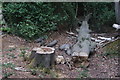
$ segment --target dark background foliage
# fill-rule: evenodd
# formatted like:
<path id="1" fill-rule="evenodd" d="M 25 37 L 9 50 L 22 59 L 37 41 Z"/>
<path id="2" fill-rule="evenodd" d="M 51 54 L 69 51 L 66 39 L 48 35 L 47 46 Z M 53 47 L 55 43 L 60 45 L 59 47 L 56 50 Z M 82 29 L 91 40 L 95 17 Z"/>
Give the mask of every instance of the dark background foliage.
<path id="1" fill-rule="evenodd" d="M 92 29 L 98 32 L 106 31 L 107 33 L 108 28 L 112 28 L 113 23 L 115 23 L 115 14 L 114 7 L 114 3 L 108 2 L 86 2 L 88 3 L 83 3 L 84 9 L 84 14 L 93 13 L 92 18 L 91 16 L 90 24 Z"/>
<path id="2" fill-rule="evenodd" d="M 101 31 L 105 28 L 109 28 L 115 21 L 114 4 L 109 2 L 110 3 L 96 3 L 98 2 L 91 3 L 87 2 L 77 3 L 68 3 L 62 2 L 58 3 L 54 3 L 36 2 L 32 3 L 34 2 L 24 3 L 21 2 L 17 3 L 4 3 L 3 6 L 3 14 L 6 21 L 9 27 L 10 28 L 5 30 L 10 30 L 7 32 L 9 32 L 16 35 L 20 36 L 26 39 L 35 39 L 49 32 L 50 31 L 57 30 L 59 25 L 63 25 L 67 23 L 68 25 L 64 27 L 70 28 L 71 26 L 74 27 L 77 23 L 76 22 L 76 17 L 79 16 L 84 16 L 90 13 L 93 13 L 89 23 L 90 24 L 90 28 L 95 31 Z"/>
<path id="3" fill-rule="evenodd" d="M 25 38 L 28 39 L 32 39 L 33 37 L 36 38 L 40 36 L 49 31 L 56 29 L 56 27 L 58 22 L 66 20 L 67 18 L 66 16 L 62 15 L 59 13 L 55 13 L 56 7 L 53 6 L 53 3 L 4 3 L 4 7 L 3 11 L 4 11 L 5 20 L 6 20 L 8 25 L 12 28 L 12 33 L 13 33 L 20 36 Z M 62 14 L 64 14 L 63 12 Z"/>

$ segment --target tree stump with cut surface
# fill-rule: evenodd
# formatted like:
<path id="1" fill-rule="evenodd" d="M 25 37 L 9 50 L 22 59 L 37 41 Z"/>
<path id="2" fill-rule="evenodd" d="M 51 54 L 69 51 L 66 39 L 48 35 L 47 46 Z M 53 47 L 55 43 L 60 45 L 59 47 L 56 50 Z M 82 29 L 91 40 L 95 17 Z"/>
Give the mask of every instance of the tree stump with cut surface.
<path id="1" fill-rule="evenodd" d="M 29 66 L 34 68 L 35 67 L 49 68 L 52 68 L 53 64 L 54 66 L 55 60 L 55 49 L 50 47 L 41 47 L 39 48 L 35 48 L 33 49 L 29 58 L 30 63 Z"/>

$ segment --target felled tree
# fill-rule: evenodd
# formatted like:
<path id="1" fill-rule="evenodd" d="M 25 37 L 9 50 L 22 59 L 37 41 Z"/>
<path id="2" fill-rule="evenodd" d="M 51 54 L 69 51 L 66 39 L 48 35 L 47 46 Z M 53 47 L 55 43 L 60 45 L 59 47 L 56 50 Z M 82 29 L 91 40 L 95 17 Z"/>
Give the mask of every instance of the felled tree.
<path id="1" fill-rule="evenodd" d="M 94 44 L 91 40 L 90 33 L 91 29 L 90 31 L 89 28 L 88 21 L 91 15 L 90 13 L 88 16 L 87 15 L 84 21 L 83 20 L 81 27 L 80 27 L 78 36 L 77 40 L 78 40 L 76 44 L 74 46 L 73 44 L 72 51 L 72 56 L 77 57 L 81 57 L 88 58 L 89 57 L 89 53 L 93 51 L 95 47 L 95 42 Z"/>

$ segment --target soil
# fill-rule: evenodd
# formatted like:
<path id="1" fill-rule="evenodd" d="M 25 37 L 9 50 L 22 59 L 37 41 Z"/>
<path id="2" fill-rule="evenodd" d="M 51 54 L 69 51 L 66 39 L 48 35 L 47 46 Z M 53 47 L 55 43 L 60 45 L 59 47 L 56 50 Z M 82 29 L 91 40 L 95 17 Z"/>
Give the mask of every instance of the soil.
<path id="1" fill-rule="evenodd" d="M 22 52 L 20 51 L 24 51 L 29 54 L 30 54 L 32 49 L 35 47 L 39 47 L 39 43 L 32 42 L 28 42 L 25 40 L 19 37 L 12 35 L 5 34 L 0 36 L 2 36 L 2 64 L 4 64 L 2 67 L 3 78 L 4 77 L 6 77 L 6 74 L 8 78 L 44 78 L 80 78 L 119 78 L 120 76 L 118 69 L 118 56 L 117 56 L 110 58 L 105 56 L 101 56 L 102 53 L 103 55 L 103 50 L 101 49 L 97 50 L 96 52 L 92 53 L 88 59 L 89 63 L 89 65 L 86 69 L 84 66 L 81 66 L 77 68 L 73 66 L 72 66 L 71 70 L 70 67 L 66 64 L 56 64 L 54 68 L 49 72 L 50 71 L 27 71 L 15 70 L 15 67 L 19 67 L 26 68 L 27 64 L 28 65 L 27 61 L 24 61 L 22 57 L 20 56 Z M 54 40 L 58 40 L 58 44 L 53 47 L 56 49 L 55 52 L 56 56 L 61 55 L 59 56 L 69 57 L 67 58 L 72 57 L 67 55 L 66 55 L 64 51 L 60 51 L 59 48 L 60 45 L 67 43 L 71 44 L 71 45 L 75 43 L 76 41 L 76 37 L 70 35 L 65 32 L 60 33 L 56 32 L 52 33 L 51 32 L 51 36 L 46 40 L 46 43 L 48 43 Z M 108 33 L 105 33 L 106 36 L 114 36 Z M 94 35 L 95 37 L 96 33 L 91 33 L 93 37 Z"/>

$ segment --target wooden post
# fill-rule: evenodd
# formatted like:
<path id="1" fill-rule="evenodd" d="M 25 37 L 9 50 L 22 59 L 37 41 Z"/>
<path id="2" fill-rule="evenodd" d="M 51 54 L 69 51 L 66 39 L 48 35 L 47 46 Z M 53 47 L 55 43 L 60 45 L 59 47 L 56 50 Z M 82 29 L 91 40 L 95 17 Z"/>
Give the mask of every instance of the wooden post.
<path id="1" fill-rule="evenodd" d="M 42 47 L 38 48 L 35 48 L 33 49 L 29 58 L 30 62 L 31 61 L 29 65 L 31 67 L 37 67 L 48 68 L 52 68 L 53 64 L 54 66 L 55 60 L 55 49 L 50 47 Z"/>

